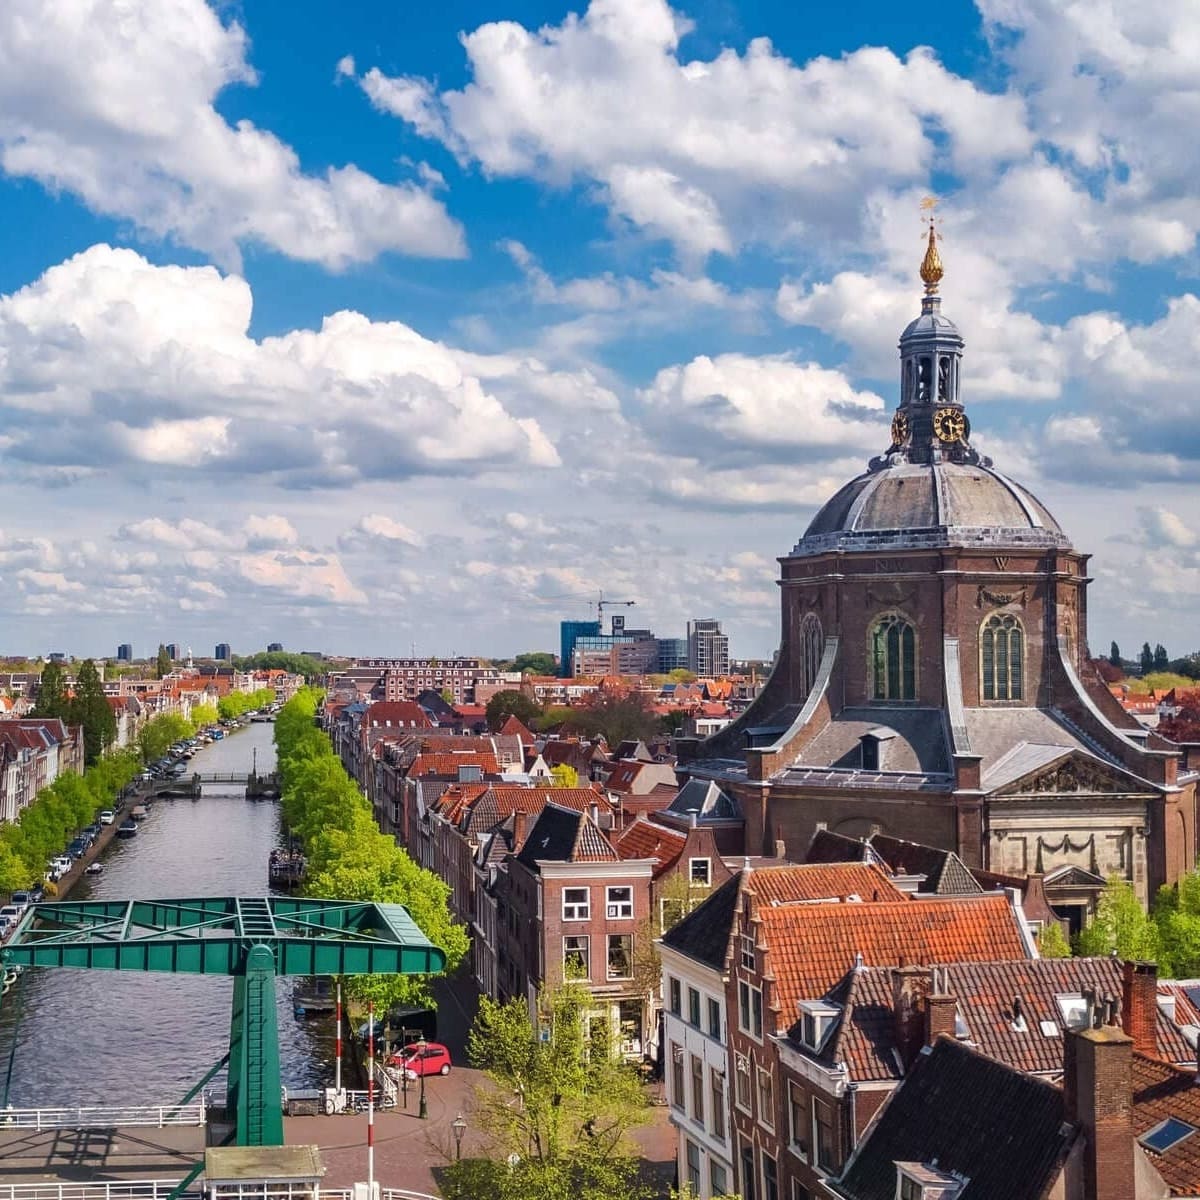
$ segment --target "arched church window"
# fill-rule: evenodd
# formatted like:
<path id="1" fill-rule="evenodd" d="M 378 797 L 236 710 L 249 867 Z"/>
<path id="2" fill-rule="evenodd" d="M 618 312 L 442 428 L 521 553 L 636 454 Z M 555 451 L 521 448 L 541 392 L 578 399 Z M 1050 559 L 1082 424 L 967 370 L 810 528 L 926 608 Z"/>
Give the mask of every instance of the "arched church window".
<path id="1" fill-rule="evenodd" d="M 1023 696 L 1023 668 L 1024 640 L 1023 629 L 1018 618 L 1009 614 L 994 614 L 985 621 L 981 633 L 981 678 L 983 698 L 987 700 L 1021 700 Z"/>
<path id="2" fill-rule="evenodd" d="M 916 655 L 916 635 L 912 624 L 901 615 L 892 613 L 882 616 L 872 628 L 870 645 L 872 658 L 873 696 L 875 700 L 910 701 L 915 699 Z"/>
<path id="3" fill-rule="evenodd" d="M 802 695 L 807 696 L 815 683 L 823 651 L 823 633 L 820 621 L 816 614 L 809 612 L 802 618 L 799 631 L 799 643 L 800 689 Z"/>

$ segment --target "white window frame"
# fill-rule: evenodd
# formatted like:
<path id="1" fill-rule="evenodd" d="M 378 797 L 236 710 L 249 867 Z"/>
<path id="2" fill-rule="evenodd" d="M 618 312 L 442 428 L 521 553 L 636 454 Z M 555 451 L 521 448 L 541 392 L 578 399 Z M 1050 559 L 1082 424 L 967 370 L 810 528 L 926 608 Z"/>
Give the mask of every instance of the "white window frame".
<path id="1" fill-rule="evenodd" d="M 753 937 L 748 935 L 741 935 L 741 964 L 744 969 L 754 971 L 756 964 L 755 945 L 755 941 Z"/>
<path id="2" fill-rule="evenodd" d="M 695 857 L 689 859 L 689 883 L 706 887 L 711 886 L 712 878 L 711 859 L 707 857 Z M 696 871 L 698 865 L 703 865 L 703 877 L 698 879 Z"/>
<path id="3" fill-rule="evenodd" d="M 632 919 L 634 915 L 634 891 L 632 885 L 615 885 L 606 888 L 606 913 L 607 919 Z M 627 893 L 628 899 L 614 899 L 614 893 Z"/>
<path id="4" fill-rule="evenodd" d="M 774 1078 L 770 1070 L 760 1066 L 757 1070 L 756 1081 L 756 1107 L 758 1111 L 758 1121 L 765 1128 L 774 1133 L 775 1128 L 775 1099 Z M 765 1078 L 769 1092 L 770 1104 L 765 1107 L 763 1103 L 763 1082 Z"/>
<path id="5" fill-rule="evenodd" d="M 610 981 L 627 980 L 633 978 L 634 966 L 634 945 L 633 934 L 620 934 L 608 933 L 605 942 L 606 958 L 605 965 L 606 979 Z M 627 965 L 627 974 L 614 974 L 611 965 L 611 957 L 612 943 L 615 938 L 628 939 L 629 952 Z"/>
<path id="6" fill-rule="evenodd" d="M 562 920 L 567 921 L 585 921 L 590 920 L 590 887 L 568 887 L 563 889 L 562 896 Z M 581 901 L 569 899 L 570 893 L 580 893 L 581 891 L 585 898 Z"/>
<path id="7" fill-rule="evenodd" d="M 733 1098 L 734 1106 L 742 1112 L 748 1115 L 752 1115 L 753 1089 L 751 1076 L 752 1066 L 748 1057 L 744 1055 L 735 1053 L 734 1060 L 734 1075 Z M 742 1089 L 741 1080 L 745 1081 L 747 1102 L 743 1103 L 741 1093 Z"/>
<path id="8" fill-rule="evenodd" d="M 578 947 L 568 952 L 567 941 L 583 942 L 582 949 L 585 959 L 585 970 L 584 979 L 590 981 L 591 975 L 590 936 L 585 934 L 572 934 L 563 936 L 563 967 L 565 976 L 569 955 L 578 953 Z"/>

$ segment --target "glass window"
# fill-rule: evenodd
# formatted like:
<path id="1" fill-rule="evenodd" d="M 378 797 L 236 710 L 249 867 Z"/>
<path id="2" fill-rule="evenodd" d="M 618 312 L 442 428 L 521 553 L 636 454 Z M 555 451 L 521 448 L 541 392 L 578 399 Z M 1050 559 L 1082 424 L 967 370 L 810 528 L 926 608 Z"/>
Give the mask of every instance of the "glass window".
<path id="1" fill-rule="evenodd" d="M 915 631 L 909 622 L 897 614 L 887 614 L 874 625 L 871 636 L 874 700 L 911 701 L 915 699 L 915 678 L 916 674 Z"/>
<path id="2" fill-rule="evenodd" d="M 721 1040 L 721 1007 L 719 1001 L 709 998 L 707 1002 L 708 1018 L 708 1032 L 711 1037 L 717 1040 Z"/>
<path id="3" fill-rule="evenodd" d="M 588 979 L 590 975 L 589 937 L 585 936 L 564 936 L 563 941 L 563 958 L 567 973 L 579 978 Z"/>
<path id="4" fill-rule="evenodd" d="M 710 1173 L 711 1195 L 715 1197 L 723 1197 L 728 1195 L 728 1176 L 724 1167 L 714 1160 L 710 1159 Z"/>
<path id="5" fill-rule="evenodd" d="M 696 1144 L 689 1140 L 686 1143 L 686 1157 L 688 1182 L 692 1195 L 698 1196 L 700 1192 L 700 1150 Z"/>
<path id="6" fill-rule="evenodd" d="M 590 918 L 590 889 L 583 887 L 570 887 L 563 890 L 563 920 L 586 920 Z"/>
<path id="7" fill-rule="evenodd" d="M 741 1171 L 742 1193 L 744 1200 L 756 1200 L 756 1182 L 754 1166 L 754 1149 L 749 1146 L 743 1146 L 741 1152 Z"/>
<path id="8" fill-rule="evenodd" d="M 675 1108 L 683 1110 L 685 1106 L 685 1087 L 684 1082 L 683 1047 L 675 1043 L 671 1043 L 670 1050 L 672 1079 L 671 1102 Z"/>
<path id="9" fill-rule="evenodd" d="M 607 917 L 611 919 L 633 918 L 633 892 L 631 886 L 607 887 Z"/>
<path id="10" fill-rule="evenodd" d="M 750 936 L 742 935 L 741 940 L 741 963 L 744 968 L 748 970 L 754 970 L 755 966 L 755 945 L 754 938 Z"/>
<path id="11" fill-rule="evenodd" d="M 762 1157 L 763 1181 L 763 1200 L 779 1200 L 779 1193 L 777 1169 L 777 1165 L 774 1158 L 764 1153 Z"/>
<path id="12" fill-rule="evenodd" d="M 712 1111 L 711 1120 L 711 1127 L 713 1135 L 717 1138 L 723 1140 L 726 1134 L 725 1121 L 725 1082 L 724 1075 L 716 1069 L 710 1069 L 710 1086 Z"/>
<path id="13" fill-rule="evenodd" d="M 632 978 L 632 964 L 633 936 L 629 934 L 609 934 L 608 939 L 607 966 L 607 978 L 611 980 Z"/>
<path id="14" fill-rule="evenodd" d="M 701 1025 L 701 998 L 700 993 L 695 988 L 688 987 L 688 1022 L 699 1029 Z"/>
<path id="15" fill-rule="evenodd" d="M 774 1128 L 773 1080 L 770 1071 L 760 1068 L 758 1072 L 758 1116 L 761 1123 L 769 1128 Z"/>
<path id="16" fill-rule="evenodd" d="M 692 1055 L 690 1059 L 692 1091 L 692 1118 L 703 1127 L 705 1121 L 705 1093 L 703 1061 L 698 1056 Z"/>
<path id="17" fill-rule="evenodd" d="M 901 1174 L 898 1195 L 898 1200 L 924 1200 L 924 1189 L 920 1183 L 907 1175 Z"/>
<path id="18" fill-rule="evenodd" d="M 681 997 L 681 982 L 676 978 L 672 977 L 668 977 L 668 986 L 670 1011 L 676 1016 L 681 1015 L 682 1008 Z"/>
<path id="19" fill-rule="evenodd" d="M 751 1027 L 750 1031 L 754 1037 L 761 1039 L 763 1032 L 763 1018 L 762 995 L 761 990 L 757 988 L 751 988 Z"/>
<path id="20" fill-rule="evenodd" d="M 984 700 L 1021 700 L 1023 696 L 1023 629 L 1017 617 L 1006 614 L 994 614 L 984 623 L 981 633 L 981 680 Z"/>
<path id="21" fill-rule="evenodd" d="M 750 1066 L 748 1061 L 744 1056 L 738 1055 L 735 1060 L 735 1096 L 736 1102 L 739 1107 L 749 1111 L 751 1106 L 750 1085 Z"/>
<path id="22" fill-rule="evenodd" d="M 707 887 L 711 880 L 711 860 L 707 858 L 692 858 L 690 862 L 690 882 L 694 884 Z"/>
<path id="23" fill-rule="evenodd" d="M 792 1178 L 792 1200 L 812 1200 L 811 1193 L 797 1179 Z"/>
<path id="24" fill-rule="evenodd" d="M 832 1107 L 814 1096 L 812 1109 L 813 1115 L 813 1137 L 816 1163 L 822 1170 L 831 1171 L 837 1169 L 835 1119 Z"/>

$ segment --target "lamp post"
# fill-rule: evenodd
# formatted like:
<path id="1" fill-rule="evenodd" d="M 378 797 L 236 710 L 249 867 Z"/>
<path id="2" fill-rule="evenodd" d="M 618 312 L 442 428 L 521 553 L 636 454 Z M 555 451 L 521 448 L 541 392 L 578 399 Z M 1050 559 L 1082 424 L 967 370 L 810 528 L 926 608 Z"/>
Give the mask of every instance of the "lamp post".
<path id="1" fill-rule="evenodd" d="M 467 1127 L 467 1123 L 462 1113 L 460 1111 L 452 1123 L 452 1128 L 455 1140 L 456 1150 L 456 1161 L 461 1160 L 462 1143 Z"/>
<path id="2" fill-rule="evenodd" d="M 419 1102 L 418 1113 L 419 1119 L 427 1119 L 428 1114 L 425 1085 L 425 1078 L 423 1061 L 428 1042 L 422 1036 L 417 1043 L 417 1055 L 414 1063 L 419 1073 Z"/>

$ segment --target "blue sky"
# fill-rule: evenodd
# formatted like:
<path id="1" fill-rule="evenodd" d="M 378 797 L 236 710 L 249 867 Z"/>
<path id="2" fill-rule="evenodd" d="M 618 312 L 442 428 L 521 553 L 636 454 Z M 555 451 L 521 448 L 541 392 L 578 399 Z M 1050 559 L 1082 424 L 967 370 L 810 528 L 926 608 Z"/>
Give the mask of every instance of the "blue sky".
<path id="1" fill-rule="evenodd" d="M 558 618 L 583 616 L 596 590 L 638 598 L 641 621 L 676 636 L 690 616 L 721 616 L 738 655 L 770 655 L 777 639 L 776 567 L 824 498 L 886 446 L 898 333 L 919 305 L 920 197 L 941 196 L 945 305 L 968 339 L 963 382 L 977 446 L 1041 496 L 1092 561 L 1091 646 L 1161 640 L 1176 654 L 1197 648 L 1191 609 L 1200 579 L 1200 510 L 1194 485 L 1200 326 L 1196 281 L 1200 18 L 1185 0 L 1143 6 L 1004 0 L 924 6 L 639 0 L 417 6 L 379 3 L 207 4 L 202 0 L 113 0 L 84 9 L 68 0 L 12 0 L 0 10 L 0 571 L 7 599 L 0 651 L 110 653 L 120 640 L 147 654 L 162 640 L 251 650 L 272 640 L 335 651 L 511 652 L 556 646 Z"/>

